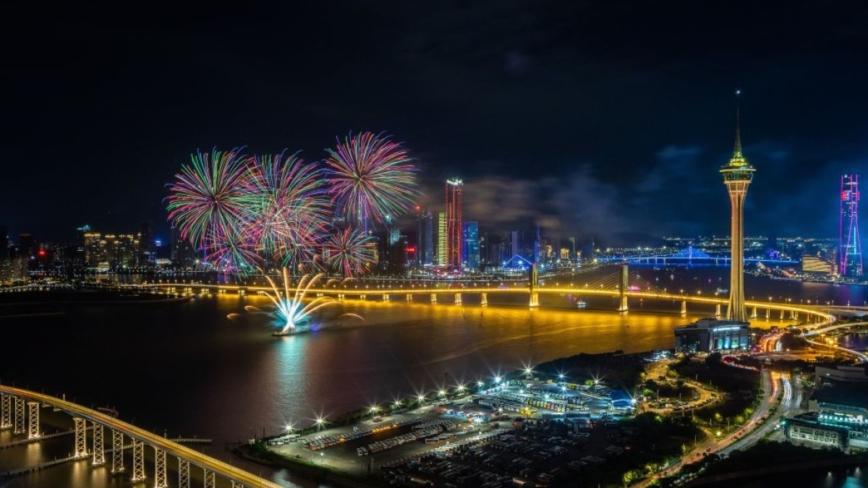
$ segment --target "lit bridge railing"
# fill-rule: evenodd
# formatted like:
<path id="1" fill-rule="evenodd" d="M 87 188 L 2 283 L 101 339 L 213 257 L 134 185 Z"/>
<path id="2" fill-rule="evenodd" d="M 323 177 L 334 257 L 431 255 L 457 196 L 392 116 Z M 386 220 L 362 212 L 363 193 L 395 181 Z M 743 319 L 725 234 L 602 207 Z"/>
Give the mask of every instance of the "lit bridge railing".
<path id="1" fill-rule="evenodd" d="M 487 305 L 489 295 L 523 295 L 530 296 L 530 306 L 537 306 L 538 302 L 533 295 L 550 294 L 567 294 L 592 296 L 624 297 L 628 299 L 641 299 L 682 302 L 681 313 L 687 313 L 686 303 L 704 304 L 716 307 L 716 315 L 720 315 L 721 308 L 728 305 L 728 298 L 696 294 L 671 293 L 652 291 L 622 291 L 619 287 L 545 286 L 532 287 L 525 285 L 486 286 L 383 288 L 385 287 L 356 286 L 313 288 L 307 290 L 307 296 L 331 296 L 341 299 L 349 297 L 357 297 L 364 300 L 370 297 L 378 297 L 387 302 L 393 297 L 405 295 L 409 302 L 414 296 L 429 295 L 432 303 L 437 303 L 437 296 L 454 296 L 456 303 L 461 303 L 463 294 L 481 294 L 481 304 Z M 779 319 L 799 320 L 802 315 L 817 325 L 828 325 L 835 321 L 834 315 L 825 312 L 821 305 L 813 306 L 798 304 L 755 301 L 747 301 L 746 306 L 752 318 L 758 318 L 761 312 L 765 312 L 766 319 L 771 319 L 774 312 L 779 313 Z M 176 283 L 151 283 L 139 286 L 149 289 L 160 289 L 178 293 L 209 290 L 242 294 L 273 291 L 270 287 L 258 286 Z M 618 311 L 626 311 L 625 307 Z"/>

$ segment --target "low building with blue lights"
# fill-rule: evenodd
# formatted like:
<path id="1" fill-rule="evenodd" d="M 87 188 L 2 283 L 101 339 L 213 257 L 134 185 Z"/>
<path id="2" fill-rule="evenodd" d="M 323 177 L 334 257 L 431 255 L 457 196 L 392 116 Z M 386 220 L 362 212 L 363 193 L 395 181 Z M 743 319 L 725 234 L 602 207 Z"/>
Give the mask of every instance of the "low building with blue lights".
<path id="1" fill-rule="evenodd" d="M 836 447 L 843 450 L 856 449 L 868 449 L 868 392 L 864 388 L 849 386 L 836 386 L 829 388 L 823 388 L 815 391 L 809 402 L 810 412 L 783 421 L 787 438 L 793 443 L 823 447 Z"/>
<path id="2" fill-rule="evenodd" d="M 720 320 L 713 318 L 704 318 L 694 323 L 674 330 L 676 346 L 676 350 L 686 352 L 708 352 L 746 350 L 751 347 L 751 337 L 749 324 L 745 322 L 739 322 Z"/>

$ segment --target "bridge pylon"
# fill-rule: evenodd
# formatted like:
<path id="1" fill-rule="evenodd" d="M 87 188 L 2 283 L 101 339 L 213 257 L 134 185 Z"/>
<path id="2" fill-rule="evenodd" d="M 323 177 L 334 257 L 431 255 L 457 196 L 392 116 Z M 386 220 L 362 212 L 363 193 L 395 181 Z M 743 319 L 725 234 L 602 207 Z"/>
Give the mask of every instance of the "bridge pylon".
<path id="1" fill-rule="evenodd" d="M 187 460 L 178 457 L 178 488 L 190 488 L 190 462 Z"/>
<path id="2" fill-rule="evenodd" d="M 625 263 L 621 265 L 620 279 L 619 282 L 619 305 L 618 310 L 620 313 L 624 313 L 628 311 L 628 302 L 626 294 L 628 287 L 629 269 L 628 264 Z"/>
<path id="3" fill-rule="evenodd" d="M 36 439 L 40 438 L 39 427 L 39 415 L 40 403 L 35 401 L 27 402 L 28 412 L 28 439 Z"/>
<path id="4" fill-rule="evenodd" d="M 755 305 L 752 309 L 752 314 L 751 312 L 750 318 L 756 318 L 758 317 L 757 308 Z"/>
<path id="5" fill-rule="evenodd" d="M 14 397 L 14 424 L 13 433 L 14 435 L 23 434 L 26 432 L 25 427 L 25 399 L 18 397 Z"/>
<path id="6" fill-rule="evenodd" d="M 204 488 L 216 488 L 215 473 L 211 471 L 204 467 Z"/>
<path id="7" fill-rule="evenodd" d="M 718 303 L 716 306 L 715 313 L 715 317 L 719 318 L 722 315 L 721 310 L 721 304 Z"/>
<path id="8" fill-rule="evenodd" d="M 682 300 L 681 303 L 681 307 L 680 314 L 682 315 L 686 315 L 687 313 L 687 302 L 686 300 Z"/>
<path id="9" fill-rule="evenodd" d="M 488 306 L 487 293 L 482 293 L 481 296 L 481 302 L 480 302 L 482 306 Z"/>
<path id="10" fill-rule="evenodd" d="M 413 297 L 412 294 L 408 294 L 410 293 L 406 294 L 406 300 L 407 302 L 411 302 L 413 301 Z"/>
<path id="11" fill-rule="evenodd" d="M 462 294 L 460 293 L 455 293 L 455 297 L 454 302 L 456 304 L 462 304 Z"/>
<path id="12" fill-rule="evenodd" d="M 144 456 L 144 443 L 134 438 L 132 439 L 133 447 L 133 474 L 131 480 L 134 483 L 145 481 Z"/>
<path id="13" fill-rule="evenodd" d="M 437 297 L 436 293 L 431 293 L 431 302 L 432 304 L 436 304 L 437 302 Z"/>
<path id="14" fill-rule="evenodd" d="M 535 308 L 539 307 L 539 296 L 538 292 L 534 291 L 530 293 L 529 306 L 531 308 Z"/>
<path id="15" fill-rule="evenodd" d="M 92 461 L 92 466 L 96 467 L 105 465 L 105 453 L 103 437 L 104 433 L 104 426 L 95 422 L 93 426 L 92 445 L 93 456 Z"/>
<path id="16" fill-rule="evenodd" d="M 80 417 L 74 417 L 74 441 L 75 447 L 74 456 L 77 460 L 87 456 L 86 435 L 86 425 L 87 423 L 85 419 Z"/>
<path id="17" fill-rule="evenodd" d="M 154 446 L 155 460 L 155 488 L 168 488 L 166 461 L 166 452 Z"/>
<path id="18" fill-rule="evenodd" d="M 125 470 L 123 458 L 124 443 L 124 435 L 121 431 L 112 429 L 112 468 L 111 470 L 112 474 L 116 474 L 124 472 Z"/>
<path id="19" fill-rule="evenodd" d="M 10 429 L 12 426 L 12 409 L 11 404 L 12 396 L 5 394 L 0 394 L 0 430 Z"/>

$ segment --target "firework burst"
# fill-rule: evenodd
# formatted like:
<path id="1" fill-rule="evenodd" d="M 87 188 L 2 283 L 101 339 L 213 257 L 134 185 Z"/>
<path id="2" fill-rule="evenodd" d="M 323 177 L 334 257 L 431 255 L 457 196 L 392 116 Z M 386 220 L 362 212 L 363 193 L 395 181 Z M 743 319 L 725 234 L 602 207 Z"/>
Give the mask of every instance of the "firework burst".
<path id="1" fill-rule="evenodd" d="M 372 238 L 355 229 L 347 228 L 329 236 L 324 245 L 324 251 L 332 269 L 347 277 L 357 276 L 369 269 L 375 264 L 375 244 Z"/>
<path id="2" fill-rule="evenodd" d="M 287 157 L 283 153 L 276 155 L 253 156 L 249 161 L 245 187 L 250 205 L 245 214 L 243 233 L 268 260 L 273 260 L 282 266 L 289 265 L 294 267 L 312 260 L 317 241 L 327 227 L 331 213 L 330 204 L 324 188 L 324 183 L 320 170 L 314 165 L 306 165 L 294 154 Z"/>
<path id="3" fill-rule="evenodd" d="M 180 173 L 176 175 L 176 181 L 170 188 L 171 193 L 168 199 L 169 220 L 180 229 L 181 236 L 189 239 L 198 248 L 205 247 L 209 239 L 231 237 L 238 229 L 238 224 L 243 218 L 243 209 L 247 195 L 243 188 L 243 182 L 245 171 L 245 161 L 237 149 L 226 151 L 213 150 L 209 153 L 198 152 L 191 156 L 191 164 L 182 166 Z"/>
<path id="4" fill-rule="evenodd" d="M 333 196 L 338 211 L 367 228 L 368 220 L 381 223 L 405 212 L 413 203 L 418 194 L 415 175 L 416 169 L 406 151 L 400 143 L 392 142 L 388 136 L 366 132 L 356 135 L 351 134 L 334 148 L 327 150 L 329 156 L 325 163 L 330 186 L 329 194 Z"/>

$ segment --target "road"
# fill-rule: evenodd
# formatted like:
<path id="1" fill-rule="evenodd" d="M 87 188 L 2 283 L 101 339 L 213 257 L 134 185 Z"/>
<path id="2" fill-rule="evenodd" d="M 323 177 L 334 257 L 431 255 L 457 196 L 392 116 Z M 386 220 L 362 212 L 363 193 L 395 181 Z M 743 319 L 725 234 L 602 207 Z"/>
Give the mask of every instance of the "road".
<path id="1" fill-rule="evenodd" d="M 160 436 L 92 409 L 50 396 L 22 389 L 0 385 L 0 393 L 4 393 L 53 406 L 71 415 L 83 418 L 91 422 L 97 423 L 122 432 L 128 436 L 164 451 L 169 455 L 190 461 L 193 464 L 213 472 L 218 476 L 237 481 L 247 487 L 257 487 L 280 488 L 280 485 L 270 482 L 248 472 L 171 441 Z"/>
<path id="2" fill-rule="evenodd" d="M 764 434 L 752 437 L 755 430 L 760 430 L 774 422 L 768 422 L 757 428 L 770 411 L 781 395 L 788 387 L 782 385 L 782 379 L 779 373 L 762 370 L 763 395 L 758 406 L 749 420 L 742 428 L 718 440 L 705 441 L 699 444 L 683 456 L 679 462 L 636 484 L 636 487 L 644 488 L 656 480 L 674 475 L 686 465 L 699 460 L 704 455 L 730 451 L 734 450 L 725 451 L 731 446 L 748 437 L 752 438 L 742 443 L 740 448 L 748 447 L 760 439 Z"/>

